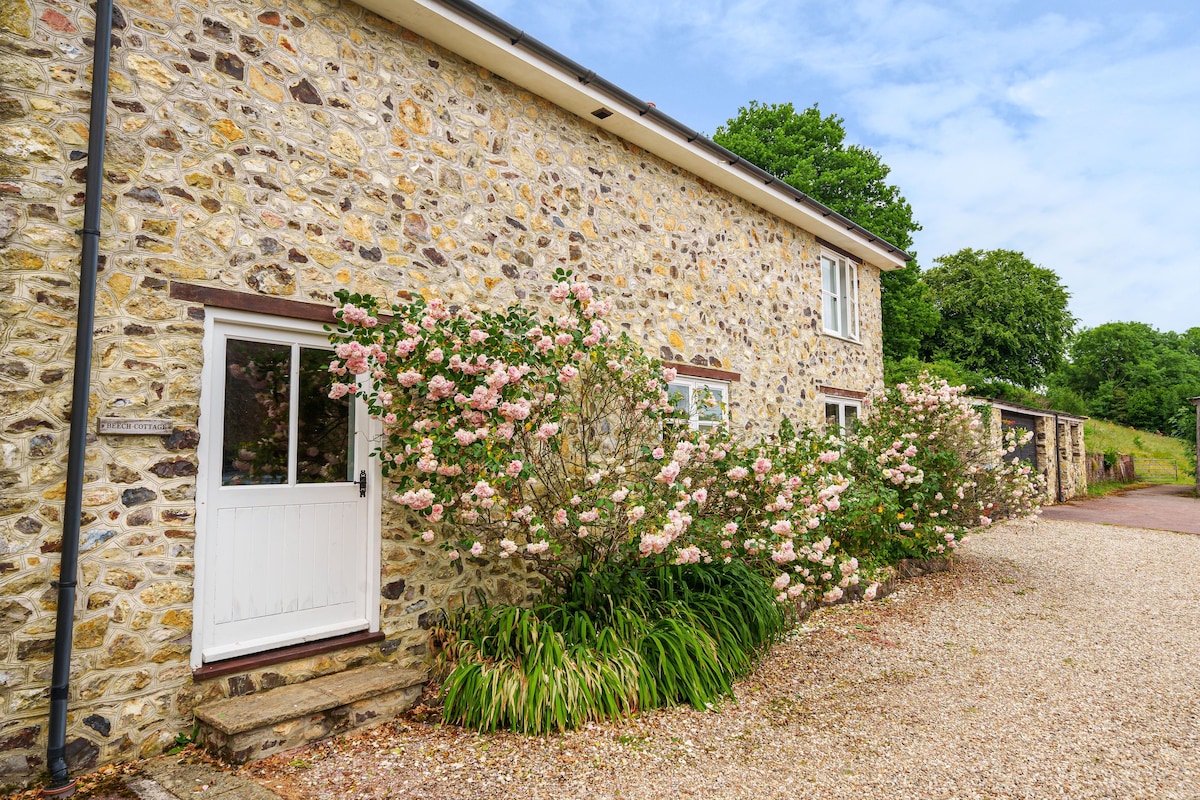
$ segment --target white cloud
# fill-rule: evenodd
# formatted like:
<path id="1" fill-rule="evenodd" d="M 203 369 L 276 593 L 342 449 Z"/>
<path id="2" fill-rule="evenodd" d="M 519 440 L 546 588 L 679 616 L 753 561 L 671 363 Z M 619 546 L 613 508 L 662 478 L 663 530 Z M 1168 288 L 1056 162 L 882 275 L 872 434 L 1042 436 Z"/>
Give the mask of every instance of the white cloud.
<path id="1" fill-rule="evenodd" d="M 1200 183 L 1200 76 L 1182 65 L 1200 64 L 1200 47 L 1120 53 L 1087 51 L 1077 59 L 1065 59 L 996 92 L 965 89 L 960 81 L 868 89 L 852 95 L 855 108 L 867 109 L 859 118 L 872 129 L 882 152 L 926 228 L 916 239 L 924 260 L 967 246 L 1016 248 L 1060 274 L 1073 294 L 1072 308 L 1086 326 L 1116 319 L 1139 319 L 1165 329 L 1183 330 L 1200 324 L 1200 214 L 1196 191 Z M 889 109 L 891 124 L 885 125 L 877 109 Z"/>

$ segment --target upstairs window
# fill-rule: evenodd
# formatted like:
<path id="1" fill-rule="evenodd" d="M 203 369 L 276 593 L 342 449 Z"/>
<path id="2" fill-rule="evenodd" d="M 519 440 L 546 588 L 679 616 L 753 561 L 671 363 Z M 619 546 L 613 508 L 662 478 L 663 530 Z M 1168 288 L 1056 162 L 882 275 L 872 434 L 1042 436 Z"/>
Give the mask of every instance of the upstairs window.
<path id="1" fill-rule="evenodd" d="M 729 382 L 711 380 L 683 376 L 679 376 L 668 384 L 668 391 L 672 401 L 676 407 L 688 415 L 688 425 L 694 429 L 703 430 L 715 428 L 725 424 L 727 417 Z"/>
<path id="2" fill-rule="evenodd" d="M 838 254 L 822 253 L 821 258 L 823 298 L 823 325 L 825 332 L 845 338 L 855 340 L 859 339 L 858 283 L 857 264 Z"/>

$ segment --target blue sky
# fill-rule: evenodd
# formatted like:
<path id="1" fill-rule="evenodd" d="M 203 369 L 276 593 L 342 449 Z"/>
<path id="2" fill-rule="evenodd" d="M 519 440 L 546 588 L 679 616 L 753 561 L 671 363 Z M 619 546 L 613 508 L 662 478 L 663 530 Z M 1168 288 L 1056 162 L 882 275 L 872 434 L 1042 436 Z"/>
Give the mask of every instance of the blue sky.
<path id="1" fill-rule="evenodd" d="M 1084 326 L 1132 319 L 1177 332 L 1200 325 L 1200 2 L 1193 0 L 1026 2 L 1015 0 L 845 0 L 481 0 L 481 6 L 691 127 L 709 135 L 751 100 L 819 107 L 844 117 L 848 140 L 878 151 L 924 227 L 914 247 L 924 268 L 937 256 L 967 247 L 1015 249 L 1058 273 L 1071 294 L 1071 310 Z"/>

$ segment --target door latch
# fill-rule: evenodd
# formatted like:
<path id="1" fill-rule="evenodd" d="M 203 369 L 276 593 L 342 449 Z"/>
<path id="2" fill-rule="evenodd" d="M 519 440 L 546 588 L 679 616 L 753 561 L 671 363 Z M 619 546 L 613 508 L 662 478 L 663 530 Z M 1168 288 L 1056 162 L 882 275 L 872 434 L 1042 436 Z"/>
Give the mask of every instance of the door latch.
<path id="1" fill-rule="evenodd" d="M 367 470 L 360 470 L 358 481 L 359 494 L 360 498 L 365 498 L 367 494 Z"/>

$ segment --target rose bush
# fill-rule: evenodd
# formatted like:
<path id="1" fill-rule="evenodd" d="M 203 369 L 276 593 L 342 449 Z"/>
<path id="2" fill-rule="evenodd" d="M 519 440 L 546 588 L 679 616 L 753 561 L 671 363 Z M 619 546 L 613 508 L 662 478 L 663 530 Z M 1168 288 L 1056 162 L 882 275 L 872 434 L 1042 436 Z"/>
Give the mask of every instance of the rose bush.
<path id="1" fill-rule="evenodd" d="M 743 559 L 761 566 L 807 559 L 821 569 L 777 570 L 773 579 L 785 597 L 821 594 L 855 579 L 855 559 L 836 556 L 831 541 L 816 529 L 848 482 L 830 463 L 788 471 L 774 466 L 769 446 L 736 444 L 726 431 L 705 435 L 689 428 L 666 391 L 676 371 L 647 356 L 627 335 L 611 333 L 604 319 L 610 306 L 594 297 L 591 289 L 560 272 L 549 295 L 560 310 L 544 320 L 517 306 L 501 312 L 480 311 L 417 298 L 382 310 L 377 298 L 340 292 L 335 347 L 333 397 L 361 392 L 370 412 L 385 422 L 385 442 L 378 452 L 384 471 L 398 486 L 391 499 L 419 515 L 424 542 L 438 541 L 455 559 L 465 554 L 527 559 L 560 592 L 577 571 L 627 559 L 642 561 L 647 569 L 665 561 L 678 564 Z M 370 376 L 364 390 L 351 377 Z"/>
<path id="2" fill-rule="evenodd" d="M 419 515 L 424 542 L 438 542 L 454 559 L 464 555 L 527 559 L 561 593 L 579 570 L 632 559 L 645 565 L 745 561 L 767 574 L 780 599 L 821 597 L 831 602 L 859 580 L 859 558 L 876 562 L 940 554 L 958 547 L 969 528 L 1006 516 L 1031 513 L 1041 496 L 1028 469 L 991 449 L 979 412 L 958 388 L 924 378 L 915 388 L 903 384 L 867 400 L 870 413 L 858 429 L 843 436 L 795 430 L 785 420 L 777 436 L 760 441 L 736 441 L 727 430 L 693 431 L 672 403 L 666 388 L 676 371 L 649 357 L 627 335 L 614 333 L 604 321 L 611 307 L 561 269 L 549 294 L 557 312 L 543 319 L 520 307 L 487 312 L 419 297 L 383 310 L 375 297 L 340 292 L 331 397 L 361 392 L 369 410 L 385 423 L 385 441 L 377 454 L 398 488 L 390 499 Z M 352 378 L 369 375 L 364 390 Z"/>
<path id="3" fill-rule="evenodd" d="M 923 374 L 916 385 L 901 384 L 868 398 L 868 412 L 859 428 L 844 439 L 845 449 L 854 478 L 853 502 L 859 513 L 848 516 L 845 536 L 855 551 L 872 553 L 886 563 L 905 557 L 926 558 L 957 549 L 972 528 L 989 526 L 995 520 L 1036 514 L 1044 495 L 1043 481 L 1027 465 L 1009 457 L 1023 441 L 1007 435 L 997 448 L 977 402 L 964 395 L 964 389 Z"/>
<path id="4" fill-rule="evenodd" d="M 862 579 L 862 568 L 953 551 L 972 527 L 1035 510 L 1041 493 L 1027 466 L 1007 459 L 1016 443 L 995 449 L 977 408 L 955 388 L 926 379 L 871 396 L 860 428 L 844 433 L 794 429 L 785 418 L 773 437 L 739 441 L 726 429 L 693 430 L 667 390 L 676 373 L 605 322 L 611 307 L 561 269 L 548 293 L 555 312 L 543 317 L 517 306 L 496 313 L 418 297 L 385 308 L 376 297 L 339 292 L 331 398 L 360 394 L 371 414 L 382 420 L 386 435 L 376 454 L 395 489 L 390 499 L 411 512 L 416 537 L 457 557 L 527 560 L 548 583 L 542 604 L 531 609 L 483 608 L 456 618 L 444 653 L 455 662 L 444 686 L 446 719 L 483 728 L 502 726 L 536 732 L 663 703 L 690 702 L 700 707 L 724 693 L 783 626 L 783 606 L 792 600 L 835 602 Z M 534 676 L 554 673 L 574 690 L 552 697 L 536 693 Z"/>

